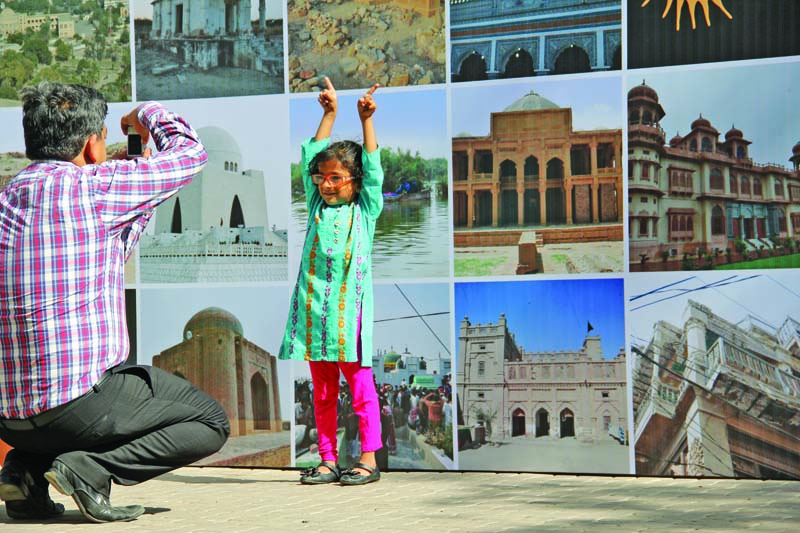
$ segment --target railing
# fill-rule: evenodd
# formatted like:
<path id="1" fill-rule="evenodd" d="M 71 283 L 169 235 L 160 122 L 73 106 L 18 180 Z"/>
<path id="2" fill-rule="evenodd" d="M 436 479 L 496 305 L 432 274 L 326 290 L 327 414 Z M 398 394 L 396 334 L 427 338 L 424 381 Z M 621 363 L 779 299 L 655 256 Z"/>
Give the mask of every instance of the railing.
<path id="1" fill-rule="evenodd" d="M 182 257 L 186 258 L 217 257 L 286 258 L 288 254 L 288 247 L 284 245 L 273 245 L 269 246 L 252 244 L 217 244 L 206 243 L 191 245 L 171 245 L 145 246 L 140 248 L 140 254 L 141 258 L 162 257 Z"/>
<path id="2" fill-rule="evenodd" d="M 718 371 L 723 371 L 725 366 L 738 371 L 756 380 L 795 398 L 800 397 L 800 379 L 779 369 L 774 365 L 729 343 L 724 342 L 720 337 L 707 352 L 708 370 L 709 381 Z"/>
<path id="3" fill-rule="evenodd" d="M 473 173 L 470 179 L 471 181 L 488 182 L 492 181 L 493 179 L 493 174 L 491 173 Z"/>
<path id="4" fill-rule="evenodd" d="M 682 389 L 662 383 L 660 383 L 657 388 L 651 388 L 639 406 L 637 412 L 635 423 L 637 433 L 642 429 L 642 425 L 645 421 L 645 415 L 648 418 L 654 414 L 660 414 L 671 418 L 674 414 L 675 406 L 682 393 Z"/>

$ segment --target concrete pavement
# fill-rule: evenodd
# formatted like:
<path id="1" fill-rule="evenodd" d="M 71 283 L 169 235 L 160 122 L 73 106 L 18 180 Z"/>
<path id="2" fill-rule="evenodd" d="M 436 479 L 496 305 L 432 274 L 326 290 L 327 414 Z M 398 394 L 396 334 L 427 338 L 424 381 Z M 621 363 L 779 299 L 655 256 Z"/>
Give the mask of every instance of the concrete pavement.
<path id="1" fill-rule="evenodd" d="M 330 531 L 638 531 L 796 531 L 800 522 L 800 483 L 796 481 L 771 481 L 572 476 L 560 475 L 435 472 L 386 472 L 380 482 L 360 487 L 299 485 L 297 470 L 265 470 L 187 467 L 135 487 L 113 487 L 112 502 L 118 505 L 137 503 L 146 506 L 146 514 L 131 523 L 98 524 L 87 523 L 71 500 L 55 492 L 54 498 L 68 508 L 61 520 L 42 523 L 10 520 L 0 506 L 0 531 L 21 532 L 127 532 Z"/>

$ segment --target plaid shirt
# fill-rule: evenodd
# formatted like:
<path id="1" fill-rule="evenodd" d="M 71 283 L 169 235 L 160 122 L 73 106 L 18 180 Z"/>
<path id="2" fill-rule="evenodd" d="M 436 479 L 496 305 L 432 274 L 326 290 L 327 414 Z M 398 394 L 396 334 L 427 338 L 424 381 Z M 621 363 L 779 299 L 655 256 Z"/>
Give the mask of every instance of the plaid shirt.
<path id="1" fill-rule="evenodd" d="M 65 161 L 35 161 L 17 175 L 0 194 L 0 418 L 27 418 L 67 402 L 87 392 L 106 370 L 125 361 L 129 351 L 124 294 L 124 262 L 130 256 L 156 206 L 190 182 L 206 163 L 207 155 L 194 130 L 183 119 L 153 102 L 139 107 L 139 120 L 148 126 L 159 152 L 148 159 L 116 160 L 80 167 Z"/>

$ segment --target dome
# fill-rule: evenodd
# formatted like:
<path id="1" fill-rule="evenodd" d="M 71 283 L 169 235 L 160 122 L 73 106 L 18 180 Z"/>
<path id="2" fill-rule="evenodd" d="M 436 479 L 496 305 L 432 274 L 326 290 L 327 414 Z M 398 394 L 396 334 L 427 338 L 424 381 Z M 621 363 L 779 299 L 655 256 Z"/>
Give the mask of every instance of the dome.
<path id="1" fill-rule="evenodd" d="M 700 128 L 705 129 L 709 129 L 713 130 L 714 129 L 711 124 L 707 119 L 703 118 L 701 113 L 698 119 L 694 120 L 691 125 L 692 130 Z"/>
<path id="2" fill-rule="evenodd" d="M 732 139 L 743 139 L 743 132 L 740 130 L 732 126 L 732 127 L 727 133 L 726 131 L 725 137 L 726 141 Z"/>
<path id="3" fill-rule="evenodd" d="M 237 318 L 231 313 L 221 308 L 215 307 L 209 307 L 193 315 L 184 327 L 184 340 L 189 338 L 198 331 L 208 328 L 223 328 L 231 330 L 238 335 L 243 336 L 243 329 L 241 324 Z"/>
<path id="4" fill-rule="evenodd" d="M 520 111 L 528 111 L 550 109 L 559 109 L 558 105 L 532 91 L 519 99 L 504 109 L 503 112 Z"/>
<path id="5" fill-rule="evenodd" d="M 796 143 L 792 149 L 792 153 L 794 157 L 795 156 L 800 155 L 800 142 Z"/>
<path id="6" fill-rule="evenodd" d="M 241 151 L 235 138 L 224 129 L 214 126 L 210 126 L 197 129 L 198 135 L 204 146 L 208 152 L 221 152 L 232 153 L 236 155 L 236 159 L 241 159 Z"/>
<path id="7" fill-rule="evenodd" d="M 683 138 L 678 134 L 672 138 L 673 139 L 670 139 L 669 144 L 672 148 L 678 145 L 682 142 Z"/>
<path id="8" fill-rule="evenodd" d="M 394 363 L 398 362 L 401 358 L 401 355 L 393 351 L 385 355 L 384 360 L 385 363 Z"/>
<path id="9" fill-rule="evenodd" d="M 656 91 L 652 88 L 646 85 L 643 80 L 642 84 L 635 87 L 630 90 L 628 94 L 628 99 L 641 98 L 649 99 L 657 103 L 659 100 Z"/>

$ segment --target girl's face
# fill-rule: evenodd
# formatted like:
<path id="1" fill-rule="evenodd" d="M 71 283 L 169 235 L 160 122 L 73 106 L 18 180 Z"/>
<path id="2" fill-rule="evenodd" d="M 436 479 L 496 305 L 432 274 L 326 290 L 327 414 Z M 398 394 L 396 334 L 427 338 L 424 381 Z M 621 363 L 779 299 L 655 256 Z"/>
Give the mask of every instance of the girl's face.
<path id="1" fill-rule="evenodd" d="M 324 200 L 329 205 L 342 205 L 352 202 L 356 195 L 360 190 L 360 185 L 352 179 L 349 170 L 338 160 L 334 159 L 319 163 L 318 168 L 318 174 L 315 174 L 315 183 L 318 179 L 322 180 L 317 184 L 320 193 Z M 341 183 L 335 184 L 336 180 Z"/>

